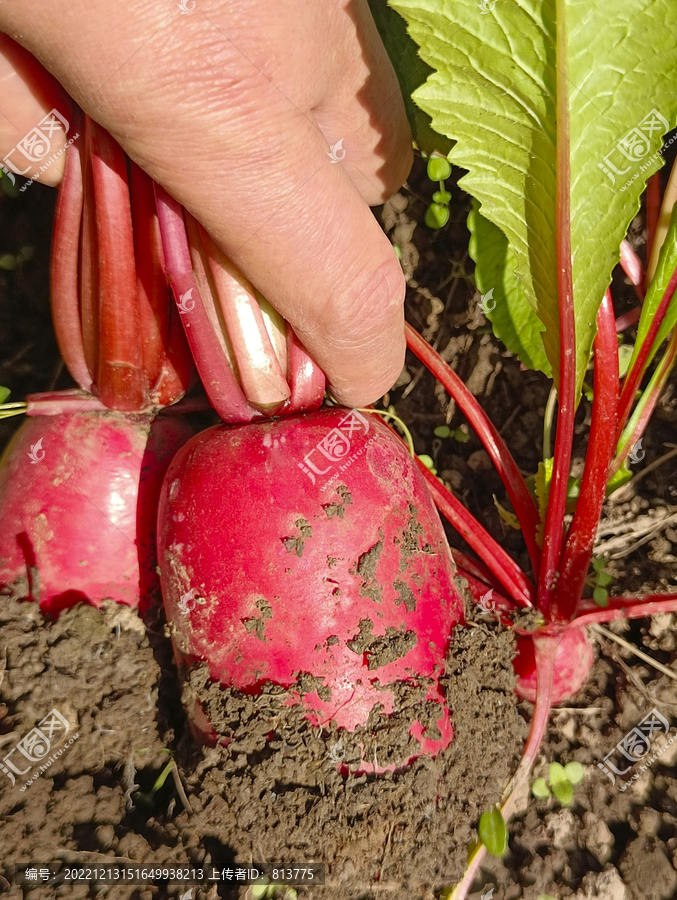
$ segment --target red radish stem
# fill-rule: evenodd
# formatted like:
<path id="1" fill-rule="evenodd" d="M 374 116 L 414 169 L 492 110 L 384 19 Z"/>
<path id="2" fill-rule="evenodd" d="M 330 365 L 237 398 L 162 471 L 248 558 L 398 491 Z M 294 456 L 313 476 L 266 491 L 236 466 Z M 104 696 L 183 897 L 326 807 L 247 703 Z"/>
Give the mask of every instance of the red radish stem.
<path id="1" fill-rule="evenodd" d="M 73 142 L 66 155 L 65 169 L 62 186 L 58 193 L 54 221 L 54 233 L 50 263 L 53 321 L 57 342 L 63 359 L 74 380 L 85 390 L 91 392 L 93 379 L 84 357 L 82 326 L 80 319 L 78 288 L 79 233 L 83 202 L 82 142 Z M 75 133 L 82 135 L 84 127 L 84 117 L 79 107 L 74 106 L 72 116 Z"/>
<path id="2" fill-rule="evenodd" d="M 215 410 L 225 422 L 234 424 L 253 420 L 262 414 L 249 405 L 232 370 L 222 344 L 223 336 L 212 326 L 203 298 L 212 296 L 208 288 L 206 272 L 196 267 L 194 272 L 181 207 L 160 186 L 155 185 L 156 201 L 165 257 L 166 272 L 178 308 L 182 316 L 183 327 L 206 392 Z"/>
<path id="3" fill-rule="evenodd" d="M 622 431 L 626 423 L 638 389 L 654 348 L 653 346 L 655 339 L 677 287 L 677 267 L 667 285 L 641 346 L 635 350 L 631 364 L 623 383 L 619 405 L 618 433 L 616 438 L 620 439 Z"/>
<path id="4" fill-rule="evenodd" d="M 619 440 L 617 453 L 612 466 L 611 474 L 617 471 L 645 430 L 658 402 L 677 359 L 677 329 L 671 336 L 664 354 L 627 423 L 624 431 Z"/>
<path id="5" fill-rule="evenodd" d="M 559 579 L 553 595 L 550 621 L 565 622 L 569 620 L 583 591 L 605 497 L 611 462 L 615 451 L 619 385 L 618 368 L 618 348 L 611 292 L 607 290 L 597 315 L 598 330 L 595 340 L 595 356 L 592 416 L 584 471 L 574 514 L 559 570 Z"/>
<path id="6" fill-rule="evenodd" d="M 136 269 L 130 262 L 134 257 L 131 211 L 124 151 L 99 126 L 89 120 L 92 153 L 90 158 L 96 215 L 99 283 L 98 288 L 100 343 L 96 381 L 98 394 L 106 406 L 123 411 L 139 410 L 146 404 L 149 393 L 148 373 L 144 371 L 143 353 L 139 340 L 141 325 Z M 105 215 L 101 215 L 103 196 L 111 201 Z"/>
<path id="7" fill-rule="evenodd" d="M 199 235 L 206 252 L 220 310 L 230 342 L 240 380 L 245 394 L 251 403 L 269 414 L 275 413 L 292 394 L 265 325 L 262 312 L 252 286 L 212 240 L 203 228 L 199 227 Z"/>
<path id="8" fill-rule="evenodd" d="M 621 243 L 620 254 L 620 264 L 623 271 L 632 284 L 639 299 L 643 301 L 646 290 L 645 283 L 646 273 L 643 265 L 639 257 L 625 238 Z"/>
<path id="9" fill-rule="evenodd" d="M 205 389 L 215 409 L 226 423 L 248 422 L 263 416 L 284 415 L 316 408 L 321 404 L 324 393 L 324 375 L 300 344 L 287 323 L 285 336 L 283 322 L 256 291 L 201 227 L 186 213 L 185 221 L 181 207 L 163 189 L 156 185 L 156 199 L 165 256 L 166 271 L 190 346 Z"/>
<path id="10" fill-rule="evenodd" d="M 502 437 L 474 397 L 451 367 L 440 357 L 410 324 L 406 322 L 405 331 L 408 347 L 440 382 L 446 389 L 477 434 L 502 479 L 519 520 L 525 539 L 534 571 L 539 572 L 540 552 L 536 539 L 536 532 L 538 525 L 538 512 L 534 501 L 515 462 Z"/>
<path id="11" fill-rule="evenodd" d="M 473 550 L 480 555 L 484 563 L 506 589 L 515 602 L 524 607 L 532 607 L 532 599 L 535 595 L 534 587 L 516 563 L 450 491 L 442 486 L 439 481 L 419 459 L 418 466 L 426 481 L 434 501 L 442 514 L 450 521 Z"/>

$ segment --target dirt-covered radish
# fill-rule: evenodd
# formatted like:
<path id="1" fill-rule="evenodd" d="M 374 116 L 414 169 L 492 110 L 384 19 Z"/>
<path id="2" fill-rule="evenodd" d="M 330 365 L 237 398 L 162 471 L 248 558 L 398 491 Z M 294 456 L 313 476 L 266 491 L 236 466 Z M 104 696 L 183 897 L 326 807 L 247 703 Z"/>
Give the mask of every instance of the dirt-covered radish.
<path id="1" fill-rule="evenodd" d="M 423 480 L 402 443 L 376 417 L 344 409 L 328 409 L 315 413 L 233 427 L 216 426 L 194 437 L 176 456 L 165 478 L 159 508 L 158 547 L 163 595 L 178 662 L 185 677 L 193 664 L 206 664 L 210 678 L 226 688 L 254 695 L 269 683 L 288 689 L 288 705 L 301 704 L 311 724 L 353 730 L 368 723 L 370 730 L 407 706 L 410 737 L 404 758 L 390 762 L 392 769 L 423 753 L 433 754 L 449 744 L 452 734 L 449 713 L 439 683 L 453 627 L 462 619 L 463 603 L 454 582 L 455 570 L 437 512 Z M 204 733 L 210 731 L 198 705 L 190 713 Z M 363 772 L 374 765 L 363 760 Z"/>
<path id="2" fill-rule="evenodd" d="M 0 461 L 0 591 L 39 601 L 43 610 L 54 613 L 83 599 L 98 606 L 106 597 L 142 609 L 156 584 L 154 539 L 155 517 L 162 478 L 174 453 L 193 433 L 180 416 L 160 416 L 151 421 L 151 414 L 126 415 L 109 411 L 65 413 L 54 416 L 41 415 L 28 418 L 13 438 Z"/>

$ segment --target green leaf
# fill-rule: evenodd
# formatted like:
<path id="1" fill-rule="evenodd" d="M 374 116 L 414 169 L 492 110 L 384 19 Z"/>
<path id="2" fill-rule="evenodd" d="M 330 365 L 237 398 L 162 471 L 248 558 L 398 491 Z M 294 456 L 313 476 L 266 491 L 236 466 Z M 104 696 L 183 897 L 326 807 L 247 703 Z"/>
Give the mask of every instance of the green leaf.
<path id="1" fill-rule="evenodd" d="M 659 260 L 654 277 L 647 291 L 642 308 L 632 359 L 630 365 L 634 365 L 635 358 L 640 351 L 668 283 L 677 265 L 677 204 L 672 211 L 671 219 L 666 238 L 659 255 Z M 667 311 L 652 347 L 648 363 L 677 322 L 677 290 L 673 295 Z"/>
<path id="2" fill-rule="evenodd" d="M 4 387 L 0 386 L 0 404 L 4 403 L 7 400 L 11 393 L 9 389 Z"/>
<path id="3" fill-rule="evenodd" d="M 451 166 L 446 158 L 434 157 L 429 159 L 427 165 L 427 175 L 430 180 L 436 182 L 443 181 L 449 178 L 451 174 Z"/>
<path id="4" fill-rule="evenodd" d="M 585 775 L 585 769 L 583 765 L 576 761 L 571 761 L 565 765 L 565 772 L 568 779 L 571 784 L 575 785 L 581 782 Z"/>
<path id="5" fill-rule="evenodd" d="M 648 177 L 660 168 L 662 135 L 677 123 L 677 93 L 674 89 L 674 74 L 677 69 L 677 4 L 672 0 L 517 0 L 502 0 L 492 5 L 490 14 L 479 14 L 476 0 L 389 0 L 404 17 L 424 61 L 436 71 L 413 94 L 415 102 L 431 116 L 434 129 L 456 142 L 447 158 L 468 171 L 459 184 L 481 203 L 482 215 L 499 228 L 507 238 L 527 300 L 544 325 L 543 342 L 557 385 L 559 378 L 559 344 L 557 240 L 562 240 L 568 229 L 556 219 L 557 178 L 568 189 L 576 335 L 576 388 L 579 395 L 591 352 L 597 310 L 619 258 L 619 245 L 639 207 L 639 198 Z"/>
<path id="6" fill-rule="evenodd" d="M 573 788 L 570 782 L 567 780 L 552 785 L 552 789 L 555 796 L 562 806 L 569 806 L 573 800 Z"/>
<path id="7" fill-rule="evenodd" d="M 539 799 L 547 799 L 550 795 L 550 791 L 544 778 L 537 778 L 532 785 L 531 789 L 534 796 Z"/>
<path id="8" fill-rule="evenodd" d="M 494 806 L 491 810 L 486 811 L 481 814 L 478 831 L 480 840 L 486 847 L 488 852 L 499 857 L 503 855 L 507 847 L 507 827 L 500 810 L 498 806 Z"/>
<path id="9" fill-rule="evenodd" d="M 503 522 L 511 528 L 515 530 L 521 530 L 519 520 L 515 514 L 511 512 L 501 505 L 495 495 L 493 495 L 493 502 Z"/>
<path id="10" fill-rule="evenodd" d="M 406 114 L 416 143 L 422 152 L 428 156 L 436 150 L 446 156 L 451 146 L 450 140 L 432 129 L 429 116 L 412 100 L 412 94 L 416 88 L 423 84 L 432 70 L 420 57 L 417 46 L 407 33 L 406 24 L 402 17 L 388 6 L 387 0 L 369 0 L 369 4 L 375 23 L 393 66 L 402 92 Z"/>
<path id="11" fill-rule="evenodd" d="M 451 437 L 451 431 L 449 427 L 445 425 L 439 426 L 434 429 L 434 435 L 439 438 L 443 439 Z"/>
<path id="12" fill-rule="evenodd" d="M 634 476 L 630 469 L 626 457 L 621 466 L 608 481 L 606 491 L 607 496 L 611 495 L 616 490 L 629 481 Z"/>
<path id="13" fill-rule="evenodd" d="M 601 587 L 596 587 L 593 591 L 593 599 L 595 603 L 599 606 L 604 608 L 608 606 L 608 592 L 605 588 Z"/>
<path id="14" fill-rule="evenodd" d="M 548 779 L 554 790 L 555 785 L 563 783 L 568 781 L 565 769 L 560 763 L 552 762 L 549 767 L 549 772 Z"/>
<path id="15" fill-rule="evenodd" d="M 623 378 L 627 372 L 629 365 L 634 353 L 634 345 L 624 343 L 619 345 L 618 349 L 619 367 L 619 377 Z"/>
<path id="16" fill-rule="evenodd" d="M 526 301 L 524 290 L 515 273 L 516 261 L 514 254 L 510 250 L 508 240 L 500 229 L 482 216 L 477 201 L 473 200 L 471 211 L 468 217 L 468 226 L 470 233 L 469 254 L 476 264 L 475 282 L 482 295 L 493 289 L 494 309 L 485 309 L 485 314 L 492 324 L 494 334 L 529 368 L 544 372 L 548 377 L 552 377 L 552 370 L 545 353 L 541 336 L 544 327 L 533 309 Z"/>
<path id="17" fill-rule="evenodd" d="M 439 229 L 446 225 L 450 216 L 450 211 L 448 206 L 437 203 L 431 203 L 426 212 L 424 221 L 427 226 L 432 229 Z"/>

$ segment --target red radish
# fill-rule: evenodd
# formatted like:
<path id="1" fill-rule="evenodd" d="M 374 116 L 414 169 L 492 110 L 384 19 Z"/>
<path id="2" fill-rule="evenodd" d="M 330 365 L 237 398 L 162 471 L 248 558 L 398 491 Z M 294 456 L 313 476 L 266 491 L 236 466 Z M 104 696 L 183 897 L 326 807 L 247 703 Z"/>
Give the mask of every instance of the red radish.
<path id="1" fill-rule="evenodd" d="M 560 703 L 577 693 L 584 684 L 591 670 L 593 661 L 593 650 L 584 628 L 571 626 L 563 632 L 555 657 L 551 700 L 554 705 Z M 537 693 L 537 681 L 536 662 L 533 638 L 525 635 L 517 638 L 517 655 L 512 663 L 518 679 L 515 689 L 519 696 L 535 704 Z"/>
<path id="2" fill-rule="evenodd" d="M 331 722 L 350 731 L 364 725 L 377 703 L 386 715 L 393 711 L 398 683 L 424 684 L 427 699 L 440 707 L 433 714 L 438 728 L 426 731 L 420 706 L 410 710 L 415 754 L 433 754 L 447 746 L 453 735 L 439 681 L 453 628 L 463 617 L 463 604 L 454 582 L 455 570 L 441 524 L 423 480 L 401 442 L 375 417 L 337 407 L 309 414 L 230 427 L 219 425 L 197 435 L 177 454 L 164 481 L 158 518 L 158 546 L 163 596 L 178 662 L 183 670 L 200 660 L 206 662 L 212 679 L 239 691 L 256 694 L 267 681 L 288 688 L 291 703 L 302 703 L 310 722 L 321 727 Z M 309 676 L 315 688 L 304 691 L 299 680 Z M 197 726 L 208 729 L 197 710 Z"/>
<path id="3" fill-rule="evenodd" d="M 65 413 L 30 417 L 14 436 L 0 461 L 0 588 L 38 601 L 43 611 L 54 613 L 83 599 L 98 606 L 105 597 L 143 610 L 156 584 L 154 541 L 155 518 L 162 479 L 173 454 L 193 433 L 180 416 L 159 416 L 152 422 L 149 414 L 132 416 L 109 411 Z"/>

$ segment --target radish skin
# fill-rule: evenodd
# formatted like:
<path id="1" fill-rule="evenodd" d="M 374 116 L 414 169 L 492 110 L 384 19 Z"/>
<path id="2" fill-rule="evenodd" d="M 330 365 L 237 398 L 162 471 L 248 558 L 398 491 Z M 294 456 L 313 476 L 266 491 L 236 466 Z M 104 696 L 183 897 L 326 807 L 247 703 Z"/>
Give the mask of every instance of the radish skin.
<path id="1" fill-rule="evenodd" d="M 398 683 L 420 684 L 426 691 L 426 702 L 437 704 L 436 728 L 426 728 L 413 709 L 410 730 L 413 752 L 399 763 L 405 765 L 422 752 L 432 755 L 449 744 L 453 733 L 439 680 L 453 627 L 463 619 L 463 601 L 454 583 L 455 570 L 441 524 L 424 482 L 400 441 L 377 418 L 338 408 L 230 428 L 218 425 L 196 436 L 176 455 L 163 484 L 158 519 L 158 545 L 163 596 L 178 663 L 184 677 L 194 663 L 207 662 L 211 680 L 244 692 L 258 692 L 267 681 L 288 688 L 293 703 L 301 703 L 312 725 L 353 729 L 364 725 L 377 703 L 388 716 L 395 708 L 395 693 Z M 199 709 L 189 711 L 198 730 L 209 740 L 211 728 Z M 314 689 L 301 689 L 300 676 L 311 677 Z M 332 462 L 329 441 L 335 440 Z"/>

